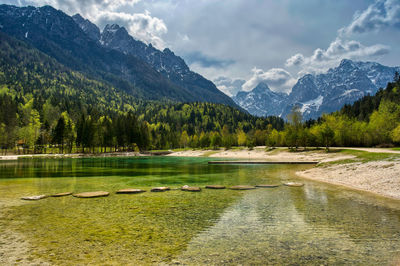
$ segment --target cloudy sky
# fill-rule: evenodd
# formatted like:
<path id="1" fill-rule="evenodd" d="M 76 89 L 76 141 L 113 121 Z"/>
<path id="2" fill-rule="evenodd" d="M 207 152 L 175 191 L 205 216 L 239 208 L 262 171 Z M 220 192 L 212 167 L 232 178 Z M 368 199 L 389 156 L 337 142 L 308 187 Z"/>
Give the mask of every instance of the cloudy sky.
<path id="1" fill-rule="evenodd" d="M 168 47 L 185 60 L 193 70 L 214 81 L 220 89 L 230 95 L 235 94 L 240 90 L 252 90 L 260 81 L 265 81 L 273 90 L 288 92 L 299 77 L 307 73 L 321 72 L 337 65 L 342 58 L 376 61 L 389 66 L 400 65 L 400 0 L 255 0 L 74 0 L 0 0 L 0 3 L 39 6 L 49 4 L 71 15 L 78 13 L 95 23 L 102 29 L 108 23 L 117 23 L 126 27 L 131 34 L 136 38 L 152 44 L 160 49 Z"/>

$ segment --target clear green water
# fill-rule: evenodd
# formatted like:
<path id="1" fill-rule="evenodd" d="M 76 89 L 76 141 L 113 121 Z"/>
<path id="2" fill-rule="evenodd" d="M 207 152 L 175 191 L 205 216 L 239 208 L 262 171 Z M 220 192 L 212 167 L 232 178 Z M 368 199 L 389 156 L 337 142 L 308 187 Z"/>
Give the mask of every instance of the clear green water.
<path id="1" fill-rule="evenodd" d="M 203 186 L 210 184 L 231 185 L 273 183 L 295 180 L 294 172 L 310 166 L 280 165 L 207 165 L 208 158 L 137 157 L 133 158 L 54 159 L 21 160 L 14 162 L 1 162 L 0 167 L 0 231 L 7 232 L 7 237 L 0 239 L 0 256 L 7 256 L 3 249 L 12 242 L 23 240 L 13 238 L 12 232 L 24 236 L 22 245 L 29 246 L 27 253 L 18 260 L 23 264 L 37 259 L 57 265 L 98 264 L 167 264 L 178 261 L 185 264 L 308 264 L 312 265 L 331 264 L 384 265 L 397 264 L 400 260 L 400 203 L 362 193 L 304 180 L 305 186 L 300 188 L 280 187 L 271 189 L 263 188 L 247 191 L 217 190 L 203 190 L 199 194 L 176 190 L 160 193 L 145 193 L 134 195 L 117 195 L 113 193 L 107 198 L 80 199 L 69 196 L 61 198 L 49 198 L 34 202 L 19 201 L 21 196 L 57 193 L 69 191 L 79 192 L 103 190 L 111 192 L 124 188 L 141 188 L 147 190 L 154 186 L 167 186 L 177 188 L 185 184 Z"/>

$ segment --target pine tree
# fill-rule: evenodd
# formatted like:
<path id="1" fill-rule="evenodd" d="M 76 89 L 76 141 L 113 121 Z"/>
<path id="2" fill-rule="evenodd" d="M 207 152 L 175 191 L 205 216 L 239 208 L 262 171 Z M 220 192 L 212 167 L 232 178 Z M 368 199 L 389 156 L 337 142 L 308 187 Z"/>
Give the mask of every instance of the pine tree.
<path id="1" fill-rule="evenodd" d="M 56 127 L 54 128 L 52 141 L 54 145 L 55 144 L 61 145 L 61 153 L 63 153 L 64 144 L 65 130 L 66 126 L 65 121 L 63 116 L 61 116 L 58 121 Z"/>

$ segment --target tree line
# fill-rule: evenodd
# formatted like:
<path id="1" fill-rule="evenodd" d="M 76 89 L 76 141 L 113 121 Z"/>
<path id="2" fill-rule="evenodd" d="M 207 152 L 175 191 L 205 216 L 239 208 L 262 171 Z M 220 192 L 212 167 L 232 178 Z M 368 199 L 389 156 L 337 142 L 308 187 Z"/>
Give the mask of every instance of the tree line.
<path id="1" fill-rule="evenodd" d="M 258 118 L 232 107 L 220 104 L 204 103 L 171 103 L 149 102 L 137 103 L 136 110 L 102 112 L 95 109 L 89 110 L 82 110 L 80 116 L 72 115 L 67 110 L 61 110 L 47 103 L 41 105 L 35 104 L 35 98 L 21 100 L 7 93 L 7 88 L 0 89 L 0 147 L 4 152 L 17 149 L 18 152 L 43 153 L 56 150 L 61 153 L 84 152 L 138 151 L 142 150 L 184 148 L 216 148 L 221 147 L 265 145 L 269 132 L 276 130 L 283 130 L 284 126 L 283 118 L 274 117 Z M 42 108 L 38 110 L 34 106 L 39 106 Z"/>

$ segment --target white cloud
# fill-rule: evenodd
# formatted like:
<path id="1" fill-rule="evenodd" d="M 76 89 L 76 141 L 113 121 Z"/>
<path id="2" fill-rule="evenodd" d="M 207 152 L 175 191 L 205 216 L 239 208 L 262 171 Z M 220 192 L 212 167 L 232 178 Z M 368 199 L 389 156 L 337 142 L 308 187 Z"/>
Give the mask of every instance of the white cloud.
<path id="1" fill-rule="evenodd" d="M 296 66 L 300 65 L 304 63 L 304 56 L 301 54 L 299 53 L 295 55 L 286 60 L 286 66 L 290 67 L 291 66 Z"/>
<path id="2" fill-rule="evenodd" d="M 354 18 L 350 25 L 339 30 L 340 35 L 348 35 L 356 33 L 362 33 L 379 30 L 380 28 L 389 26 L 400 27 L 400 0 L 377 0 L 374 4 L 370 5 L 367 9 L 362 12 L 356 13 Z"/>
<path id="3" fill-rule="evenodd" d="M 338 35 L 334 41 L 330 43 L 329 47 L 326 49 L 319 48 L 315 49 L 312 55 L 308 57 L 298 53 L 286 60 L 286 66 L 291 67 L 295 66 L 300 67 L 298 77 L 307 73 L 316 73 L 325 71 L 329 68 L 336 66 L 342 59 L 365 60 L 375 59 L 376 60 L 389 53 L 391 47 L 381 44 L 377 44 L 368 46 L 354 40 L 349 39 L 349 35 L 356 33 L 364 33 L 377 30 L 383 27 L 392 26 L 400 27 L 400 0 L 377 0 L 374 4 L 370 5 L 365 11 L 356 13 L 351 23 L 347 26 L 342 28 L 338 31 Z"/>
<path id="4" fill-rule="evenodd" d="M 242 88 L 242 86 L 245 82 L 245 80 L 239 79 L 233 79 L 226 77 L 219 77 L 213 80 L 213 81 L 217 88 L 226 94 L 231 97 L 236 95 Z"/>
<path id="5" fill-rule="evenodd" d="M 295 83 L 296 81 L 289 72 L 284 69 L 280 68 L 273 68 L 267 71 L 262 70 L 257 68 L 252 68 L 253 76 L 242 85 L 242 90 L 246 91 L 250 91 L 256 87 L 260 82 L 266 82 L 271 90 L 275 91 L 284 92 L 289 92 Z"/>
<path id="6" fill-rule="evenodd" d="M 305 57 L 301 55 L 303 59 L 301 64 L 297 64 L 302 68 L 298 74 L 299 76 L 303 75 L 307 73 L 317 73 L 325 71 L 329 68 L 337 66 L 339 62 L 343 59 L 363 60 L 370 59 L 375 59 L 389 53 L 390 47 L 380 44 L 373 45 L 369 46 L 365 46 L 359 42 L 352 40 L 343 40 L 339 38 L 332 42 L 326 50 L 318 48 L 314 51 L 313 55 L 309 57 Z M 291 60 L 290 57 L 287 61 Z"/>
<path id="7" fill-rule="evenodd" d="M 121 12 L 115 12 L 105 11 L 98 14 L 94 22 L 99 24 L 114 23 L 122 25 L 126 25 L 128 32 L 134 37 L 147 43 L 152 43 L 156 47 L 160 49 L 165 48 L 165 43 L 161 37 L 162 35 L 166 34 L 168 30 L 166 25 L 161 19 L 151 16 L 150 12 L 129 14 Z"/>

